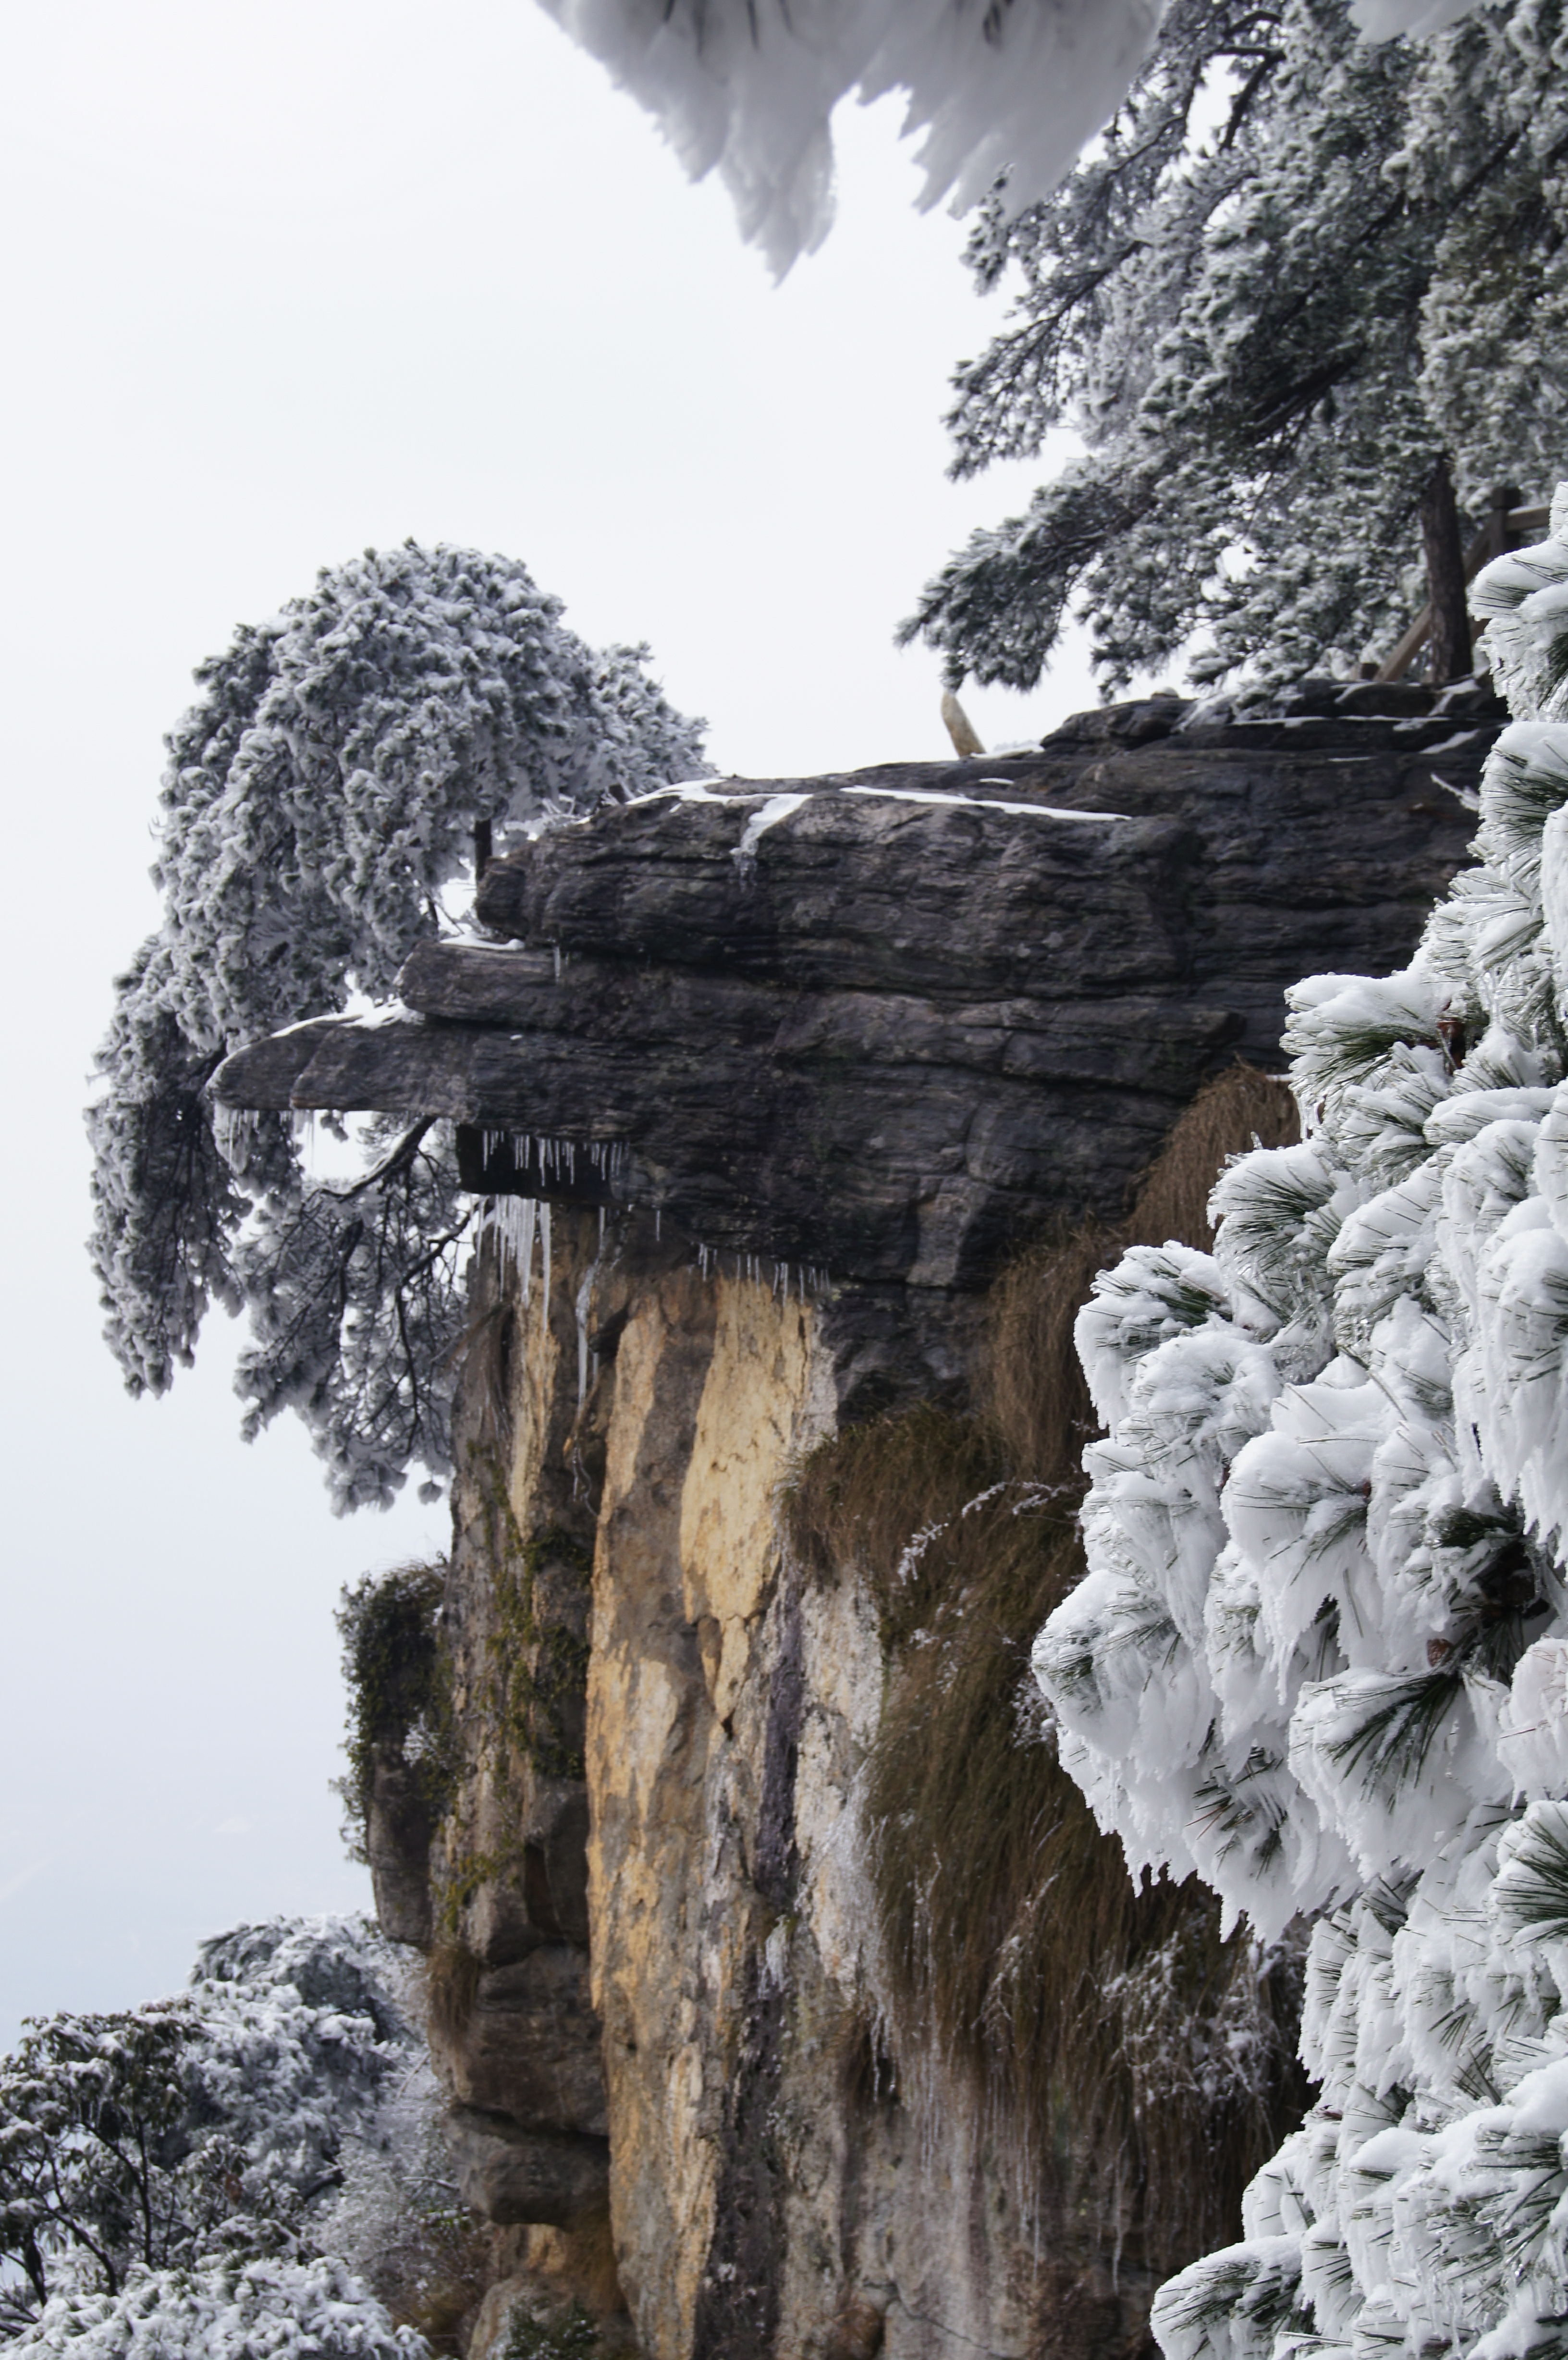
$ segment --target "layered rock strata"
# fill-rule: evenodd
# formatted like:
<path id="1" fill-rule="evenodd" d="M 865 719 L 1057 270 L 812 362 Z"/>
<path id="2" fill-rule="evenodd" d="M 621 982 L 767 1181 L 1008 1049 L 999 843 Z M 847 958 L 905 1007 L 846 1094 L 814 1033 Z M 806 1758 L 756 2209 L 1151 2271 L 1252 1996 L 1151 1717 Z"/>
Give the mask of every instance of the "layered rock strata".
<path id="1" fill-rule="evenodd" d="M 615 2312 L 616 2277 L 639 2347 L 657 2360 L 1119 2353 L 1137 2345 L 1150 2283 L 1136 2238 L 1119 2249 L 1026 2173 L 955 2081 L 889 2017 L 856 1837 L 856 1779 L 878 1721 L 886 1671 L 874 1609 L 853 1566 L 808 1581 L 782 1543 L 777 1498 L 800 1456 L 844 1419 L 922 1394 L 964 1401 L 981 1291 L 1006 1255 L 1063 1213 L 1112 1212 L 1202 1078 L 1238 1052 L 1271 1060 L 1290 981 L 1314 967 L 1388 968 L 1409 956 L 1429 902 L 1464 857 L 1472 791 L 1497 718 L 1479 699 L 1323 689 L 1290 713 L 1239 724 L 1166 700 L 1080 718 L 1032 754 L 808 781 L 711 781 L 564 827 L 493 865 L 477 896 L 489 939 L 421 945 L 404 971 L 402 1021 L 308 1024 L 231 1058 L 215 1087 L 230 1104 L 382 1109 L 454 1120 L 470 1185 L 539 1201 L 550 1231 L 503 1224 L 480 1253 L 457 1417 L 456 1542 L 444 1624 L 463 1772 L 434 1840 L 388 1789 L 369 1832 L 392 1930 L 430 1945 L 433 2040 L 452 2093 L 454 2151 L 468 2200 L 495 2224 L 500 2272 L 476 2342 L 499 2346 L 509 2296 L 542 2277 Z"/>
<path id="2" fill-rule="evenodd" d="M 419 945 L 401 978 L 406 1022 L 303 1025 L 231 1059 L 216 1087 L 235 1102 L 432 1114 L 496 1136 L 469 1158 L 474 1184 L 644 1207 L 707 1245 L 866 1282 L 972 1288 L 1056 1209 L 1116 1197 L 1205 1073 L 1235 1054 L 1274 1058 L 1287 984 L 1310 967 L 1384 967 L 1408 953 L 1425 909 L 1464 856 L 1471 793 L 1496 724 L 1453 714 L 1187 723 L 1169 735 L 1163 707 L 1085 716 L 1032 754 L 803 781 L 721 781 L 602 810 L 491 864 L 475 906 L 488 935 Z M 538 1161 L 543 1141 L 571 1146 L 548 1171 Z"/>

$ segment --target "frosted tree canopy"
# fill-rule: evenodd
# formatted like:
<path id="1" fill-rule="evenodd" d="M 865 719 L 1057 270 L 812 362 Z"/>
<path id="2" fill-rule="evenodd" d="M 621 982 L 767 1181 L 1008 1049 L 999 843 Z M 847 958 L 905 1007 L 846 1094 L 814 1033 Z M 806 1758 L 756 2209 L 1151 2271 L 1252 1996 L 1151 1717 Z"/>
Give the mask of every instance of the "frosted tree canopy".
<path id="1" fill-rule="evenodd" d="M 362 1925 L 329 1918 L 246 1926 L 204 1945 L 188 1989 L 177 1998 L 111 2015 L 61 2016 L 30 2024 L 15 2056 L 0 2060 L 0 2344 L 17 2355 L 71 2355 L 81 2360 L 429 2360 L 424 2338 L 394 2322 L 364 2279 L 393 2234 L 382 2184 L 393 2186 L 402 2212 L 432 2212 L 453 2200 L 436 2142 L 438 2095 L 419 2033 L 397 2000 L 401 1974 L 389 1946 Z"/>
<path id="2" fill-rule="evenodd" d="M 386 1003 L 413 944 L 449 923 L 442 897 L 472 870 L 474 825 L 524 830 L 693 774 L 702 767 L 700 727 L 673 711 L 646 671 L 647 649 L 589 650 L 517 561 L 411 543 L 321 574 L 315 589 L 200 669 L 201 699 L 169 738 L 154 878 L 164 892 L 164 920 L 117 986 L 117 1011 L 98 1059 L 104 1089 L 88 1115 L 94 1153 L 93 1252 L 109 1317 L 106 1333 L 133 1392 L 161 1393 L 192 1351 L 210 1303 L 250 1313 L 252 1335 L 239 1375 L 251 1434 L 285 1406 L 299 1412 L 325 1459 L 338 1505 L 386 1501 L 415 1462 L 437 1479 L 447 1468 L 450 1349 L 461 1323 L 460 1271 L 468 1220 L 449 1142 L 431 1126 L 365 1125 L 345 1177 L 316 1177 L 284 1117 L 218 1123 L 205 1087 L 226 1054 L 249 1040 L 343 1009 L 353 994 Z"/>
<path id="3" fill-rule="evenodd" d="M 1063 428 L 1082 440 L 1018 513 L 981 530 L 929 582 L 905 630 L 942 650 L 949 676 L 1032 688 L 1070 616 L 1086 619 L 1107 687 L 1180 663 L 1199 683 L 1241 674 L 1272 684 L 1387 656 L 1423 596 L 1423 516 L 1441 508 L 1451 575 L 1499 486 L 1542 502 L 1560 471 L 1568 429 L 1568 191 L 1561 165 L 1568 126 L 1568 21 L 1560 0 L 1505 0 L 1421 41 L 1359 39 L 1345 0 L 1167 0 L 1153 49 L 1106 131 L 1046 200 L 1018 209 L 1011 183 L 984 203 L 967 257 L 982 288 L 1012 286 L 1018 297 L 1004 330 L 954 377 L 954 474 L 1039 455 Z"/>
<path id="4" fill-rule="evenodd" d="M 1313 1917 L 1301 2048 L 1320 2100 L 1247 2194 L 1243 2243 L 1187 2269 L 1159 2296 L 1154 2323 L 1169 2360 L 1356 2360 L 1442 2351 L 1488 2360 L 1568 2353 L 1568 486 L 1561 487 L 1548 541 L 1490 566 L 1475 585 L 1495 669 L 1516 715 L 1484 773 L 1474 868 L 1457 877 L 1409 967 L 1385 978 L 1323 975 L 1295 988 L 1288 1039 L 1303 1142 L 1234 1162 L 1214 1192 L 1215 1250 L 1138 1248 L 1097 1282 L 1077 1339 L 1107 1437 L 1087 1452 L 1087 1576 L 1040 1633 L 1034 1660 L 1067 1766 L 1135 1871 L 1196 1872 L 1266 1937 Z"/>
<path id="5" fill-rule="evenodd" d="M 1155 40 L 1161 0 L 540 0 L 550 15 L 651 113 L 693 179 L 717 169 L 733 199 L 743 236 L 759 246 L 778 272 L 821 244 L 833 222 L 832 110 L 852 92 L 866 103 L 895 90 L 907 96 L 906 133 L 920 136 L 926 205 L 950 195 L 960 208 L 976 202 L 1005 172 L 1010 211 L 1048 195 L 1123 101 Z M 1374 40 L 1452 23 L 1474 0 L 1357 0 L 1356 19 Z"/>

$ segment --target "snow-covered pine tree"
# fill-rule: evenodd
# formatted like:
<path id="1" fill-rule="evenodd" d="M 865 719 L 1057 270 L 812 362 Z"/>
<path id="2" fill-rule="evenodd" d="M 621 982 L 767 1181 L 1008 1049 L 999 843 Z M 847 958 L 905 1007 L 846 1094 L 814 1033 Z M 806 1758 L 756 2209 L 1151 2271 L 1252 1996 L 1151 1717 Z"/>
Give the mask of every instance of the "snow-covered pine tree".
<path id="1" fill-rule="evenodd" d="M 647 649 L 588 650 L 517 561 L 410 543 L 341 567 L 196 673 L 204 695 L 169 737 L 155 879 L 164 893 L 165 919 L 119 983 L 116 1014 L 98 1060 L 105 1088 L 88 1114 L 94 1152 L 94 1263 L 103 1283 L 108 1338 L 133 1392 L 162 1393 L 192 1352 L 209 1303 L 250 1311 L 253 1338 L 240 1366 L 248 1436 L 287 1406 L 307 1422 L 339 1508 L 387 1501 L 415 1462 L 439 1479 L 448 1465 L 449 1351 L 462 1320 L 458 1282 L 466 1223 L 449 1144 L 438 1131 L 373 1121 L 360 1133 L 361 1168 L 334 1182 L 313 1178 L 284 1117 L 216 1125 L 205 1086 L 226 1054 L 252 1038 L 343 1009 L 354 992 L 382 1003 L 414 942 L 446 923 L 441 895 L 472 866 L 474 826 L 523 829 L 700 771 L 701 727 L 672 711 L 646 671 Z"/>
<path id="2" fill-rule="evenodd" d="M 1304 1141 L 1233 1163 L 1216 1187 L 1214 1252 L 1138 1248 L 1098 1281 L 1077 1338 L 1107 1437 L 1086 1453 L 1088 1576 L 1040 1633 L 1034 1660 L 1065 1764 L 1138 1872 L 1199 1873 L 1266 1938 L 1300 1912 L 1313 1917 L 1301 2048 L 1320 2099 L 1247 2194 L 1242 2244 L 1190 2267 L 1157 2298 L 1154 2324 L 1169 2360 L 1253 2360 L 1451 2352 L 1466 2360 L 1559 2360 L 1568 2348 L 1568 484 L 1544 544 L 1491 566 L 1475 587 L 1494 665 L 1516 715 L 1484 774 L 1475 867 L 1455 880 L 1409 967 L 1387 978 L 1319 976 L 1294 989 L 1288 1037 Z"/>
<path id="3" fill-rule="evenodd" d="M 1111 127 L 1049 200 L 1015 213 L 1006 188 L 987 202 L 968 253 L 982 287 L 1021 277 L 1015 322 L 956 377 L 954 473 L 1037 453 L 1051 428 L 1075 428 L 1086 446 L 1017 517 L 976 534 L 931 581 L 904 632 L 942 650 L 950 677 L 1033 686 L 1071 610 L 1088 617 L 1107 687 L 1181 655 L 1200 682 L 1250 665 L 1268 683 L 1386 652 L 1421 596 L 1413 568 L 1452 479 L 1465 528 L 1478 525 L 1493 486 L 1546 487 L 1555 479 L 1568 422 L 1568 20 L 1562 0 L 1502 0 L 1431 39 L 1359 40 L 1345 0 L 1170 0 L 1154 50 Z M 1367 6 L 1362 16 L 1387 33 L 1398 12 Z"/>
<path id="4" fill-rule="evenodd" d="M 733 199 L 742 231 L 780 273 L 822 242 L 833 222 L 832 110 L 853 91 L 865 104 L 894 90 L 907 95 L 906 135 L 923 133 L 924 205 L 951 194 L 958 210 L 983 198 L 1004 172 L 1012 210 L 1050 194 L 1081 147 L 1112 116 L 1148 56 L 1162 15 L 1161 0 L 540 0 L 550 15 L 651 112 L 693 179 L 716 168 Z M 1446 25 L 1465 13 L 1475 0 L 1355 0 L 1357 23 L 1374 38 Z"/>
<path id="5" fill-rule="evenodd" d="M 395 2223 L 455 2202 L 450 2181 L 435 2177 L 439 2100 L 421 2038 L 399 2004 L 400 1962 L 370 1928 L 330 1918 L 243 1927 L 203 1946 L 188 1990 L 176 1999 L 115 2014 L 57 2016 L 30 2026 L 16 2056 L 0 2061 L 0 2344 L 18 2355 L 71 2354 L 79 2360 L 245 2360 L 256 2353 L 347 2360 L 421 2360 L 423 2339 L 394 2322 L 365 2282 Z M 365 2199 L 387 2177 L 397 2180 L 397 2202 L 376 2208 L 373 2239 L 366 2236 Z"/>

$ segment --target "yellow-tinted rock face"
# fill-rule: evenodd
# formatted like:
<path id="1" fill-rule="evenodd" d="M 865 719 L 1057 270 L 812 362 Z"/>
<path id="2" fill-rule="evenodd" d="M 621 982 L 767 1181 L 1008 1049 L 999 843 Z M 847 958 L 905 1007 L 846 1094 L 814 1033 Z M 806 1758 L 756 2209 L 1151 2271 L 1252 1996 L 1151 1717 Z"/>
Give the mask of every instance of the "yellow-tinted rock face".
<path id="1" fill-rule="evenodd" d="M 887 1673 L 874 1608 L 851 1568 L 808 1580 L 782 1543 L 779 1497 L 795 1462 L 833 1427 L 847 1348 L 833 1301 L 788 1299 L 741 1273 L 711 1274 L 648 1222 L 556 1211 L 550 1305 L 493 1265 L 482 1282 L 459 1423 L 462 1477 L 449 1634 L 468 1772 L 435 1852 L 436 1987 L 452 1993 L 437 2023 L 470 2188 L 506 2222 L 525 2220 L 535 2186 L 557 2294 L 572 2288 L 602 2315 L 624 2299 L 638 2348 L 652 2360 L 816 2360 L 854 2353 L 926 2360 L 969 2348 L 1020 2356 L 1041 2348 L 1044 2318 L 1066 2321 L 1033 2224 L 1019 2212 L 1014 2158 L 991 2152 L 968 2102 L 887 2016 L 857 1827 L 857 1780 L 877 1725 Z M 1081 2250 L 1070 2274 L 1083 2325 L 1051 2344 L 1070 2360 L 1124 2344 L 1137 2318 Z M 497 2286 L 474 2344 L 483 2360 L 539 2258 L 514 2227 L 497 2231 Z M 607 2125 L 605 2195 L 572 2197 Z M 579 1666 L 581 1721 L 550 1678 L 569 1660 Z"/>
<path id="2" fill-rule="evenodd" d="M 633 1310 L 620 1343 L 594 1571 L 594 1619 L 589 1677 L 590 1896 L 595 1995 L 604 2018 L 612 2119 L 612 2210 L 625 2283 L 647 2348 L 673 2355 L 691 2351 L 722 2191 L 724 2113 L 746 2032 L 747 1983 L 784 1892 L 759 1889 L 756 1817 L 763 1764 L 757 1743 L 782 1595 L 775 1496 L 793 1458 L 812 1440 L 813 1312 L 739 1278 L 702 1281 L 682 1272 L 659 1284 Z"/>

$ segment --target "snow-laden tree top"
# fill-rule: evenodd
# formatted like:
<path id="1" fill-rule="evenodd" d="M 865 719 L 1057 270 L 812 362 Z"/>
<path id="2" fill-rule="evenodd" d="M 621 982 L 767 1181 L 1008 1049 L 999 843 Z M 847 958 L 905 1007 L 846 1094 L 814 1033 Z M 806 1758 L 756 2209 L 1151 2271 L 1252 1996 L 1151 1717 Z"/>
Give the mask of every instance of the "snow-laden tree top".
<path id="1" fill-rule="evenodd" d="M 822 242 L 833 222 L 832 110 L 851 92 L 866 103 L 894 90 L 908 94 L 906 133 L 920 136 L 927 206 L 950 194 L 960 208 L 976 202 L 1006 172 L 1009 210 L 1048 195 L 1124 99 L 1151 47 L 1160 16 L 1160 0 L 540 0 L 550 15 L 653 115 L 693 179 L 717 169 L 735 202 L 740 227 L 779 273 Z M 1475 0 L 1357 0 L 1356 19 L 1373 39 L 1432 29 L 1462 16 Z"/>
<path id="2" fill-rule="evenodd" d="M 251 1311 L 254 1340 L 241 1364 L 250 1433 L 285 1406 L 299 1411 L 324 1457 L 338 1505 L 387 1501 L 412 1462 L 445 1470 L 451 1348 L 460 1322 L 458 1276 L 467 1220 L 448 1145 L 426 1125 L 400 1140 L 384 1124 L 368 1127 L 361 1167 L 332 1184 L 313 1178 L 286 1122 L 274 1116 L 217 1129 L 205 1087 L 225 1054 L 251 1039 L 342 1010 L 354 992 L 384 1003 L 413 944 L 443 923 L 442 894 L 472 867 L 474 825 L 526 829 L 691 775 L 702 768 L 701 727 L 673 712 L 645 669 L 646 649 L 589 650 L 517 561 L 411 543 L 322 573 L 313 592 L 236 639 L 196 675 L 204 694 L 169 737 L 154 879 L 164 891 L 165 917 L 117 985 L 118 1008 L 98 1061 L 106 1088 L 88 1116 L 95 1153 L 93 1256 L 109 1317 L 107 1335 L 133 1392 L 166 1390 L 177 1363 L 190 1363 L 208 1305 Z"/>
<path id="3" fill-rule="evenodd" d="M 1345 0 L 1168 0 L 1155 46 L 1113 125 L 1046 202 L 1017 213 L 1010 187 L 985 205 L 968 256 L 982 286 L 1015 282 L 1018 299 L 1002 333 L 955 374 L 955 473 L 1040 453 L 1055 429 L 1073 429 L 1084 444 L 1016 515 L 977 531 L 926 587 L 909 626 L 945 653 L 949 675 L 1032 687 L 1071 613 L 1088 619 L 1107 686 L 1181 660 L 1200 681 L 1246 667 L 1272 683 L 1388 654 L 1421 598 L 1422 531 L 1447 517 L 1450 484 L 1471 531 L 1499 485 L 1542 498 L 1561 468 L 1568 427 L 1568 19 L 1560 0 L 1504 0 L 1428 41 L 1371 44 L 1356 38 Z"/>
<path id="4" fill-rule="evenodd" d="M 1568 2351 L 1568 486 L 1562 486 L 1547 542 L 1489 567 L 1475 589 L 1496 672 L 1517 715 L 1484 774 L 1475 868 L 1458 876 L 1410 967 L 1388 978 L 1318 976 L 1292 992 L 1290 1046 L 1303 1143 L 1240 1158 L 1218 1184 L 1214 1252 L 1139 1248 L 1101 1278 L 1078 1323 L 1080 1351 L 1108 1436 L 1086 1453 L 1088 1576 L 1040 1633 L 1034 1659 L 1067 1766 L 1133 1867 L 1200 1874 L 1265 1935 L 1315 1912 L 1301 2051 L 1322 2097 L 1247 2196 L 1245 2243 L 1191 2267 L 1161 2292 L 1154 2322 L 1169 2360 L 1356 2360 L 1449 2352 L 1465 2360 L 1561 2360 Z"/>
<path id="5" fill-rule="evenodd" d="M 374 2266 L 391 2225 L 383 2217 L 366 2240 L 363 2193 L 368 2174 L 398 2173 L 404 2210 L 452 2203 L 451 2185 L 430 2180 L 437 2096 L 420 2038 L 398 2002 L 401 1972 L 387 1944 L 363 1925 L 330 1918 L 250 1925 L 204 1945 L 188 1990 L 178 1998 L 110 2015 L 61 2016 L 30 2025 L 16 2055 L 0 2061 L 0 2347 L 24 2355 L 72 2355 L 83 2360 L 429 2360 L 423 2338 L 395 2324 L 356 2270 Z"/>

